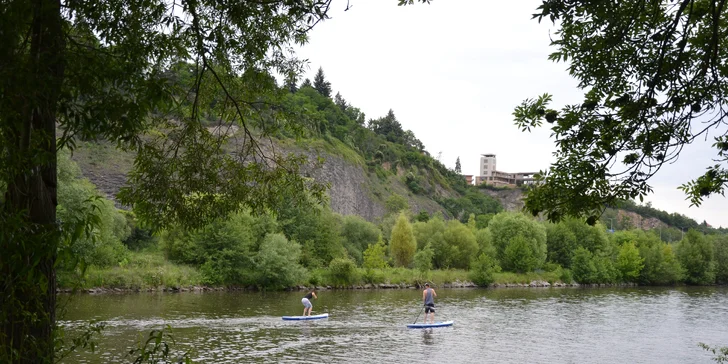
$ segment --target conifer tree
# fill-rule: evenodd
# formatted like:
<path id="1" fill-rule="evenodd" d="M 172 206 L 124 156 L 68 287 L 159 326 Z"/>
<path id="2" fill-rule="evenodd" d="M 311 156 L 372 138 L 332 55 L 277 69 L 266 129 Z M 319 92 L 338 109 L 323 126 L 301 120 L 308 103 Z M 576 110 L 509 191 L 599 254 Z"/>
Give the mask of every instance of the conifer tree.
<path id="1" fill-rule="evenodd" d="M 327 97 L 331 97 L 331 82 L 326 81 L 324 73 L 321 67 L 320 67 L 317 72 L 314 78 L 313 87 L 322 95 Z"/>

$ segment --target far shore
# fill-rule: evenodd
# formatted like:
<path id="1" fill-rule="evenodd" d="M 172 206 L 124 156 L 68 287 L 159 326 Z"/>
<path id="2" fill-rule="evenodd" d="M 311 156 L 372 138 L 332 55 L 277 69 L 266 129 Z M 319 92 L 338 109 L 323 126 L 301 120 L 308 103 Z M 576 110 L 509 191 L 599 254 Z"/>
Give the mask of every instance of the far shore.
<path id="1" fill-rule="evenodd" d="M 160 292 L 178 293 L 183 292 L 196 292 L 245 291 L 252 292 L 261 291 L 256 287 L 241 287 L 237 286 L 225 287 L 195 286 L 189 286 L 175 287 L 166 287 L 128 288 L 114 288 L 98 287 L 86 289 L 81 289 L 61 288 L 57 289 L 57 293 L 75 293 L 102 294 L 127 293 Z M 602 284 L 590 284 L 568 283 L 556 282 L 552 284 L 544 281 L 535 281 L 528 283 L 496 283 L 492 284 L 487 287 L 480 287 L 471 282 L 460 282 L 446 283 L 432 286 L 436 288 L 482 289 L 523 288 L 596 288 L 621 287 L 637 287 L 638 285 L 634 283 Z M 420 285 L 379 283 L 381 284 L 350 285 L 352 286 L 319 286 L 315 287 L 318 291 L 333 290 L 367 290 L 390 289 L 419 289 L 424 287 Z M 296 286 L 287 288 L 283 291 L 304 291 L 313 289 L 313 286 Z"/>

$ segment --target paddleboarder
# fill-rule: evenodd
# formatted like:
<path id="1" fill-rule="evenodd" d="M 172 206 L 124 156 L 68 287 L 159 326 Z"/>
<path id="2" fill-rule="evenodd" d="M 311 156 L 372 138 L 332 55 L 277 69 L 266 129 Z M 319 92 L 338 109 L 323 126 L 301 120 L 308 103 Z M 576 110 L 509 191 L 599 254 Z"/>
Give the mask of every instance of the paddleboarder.
<path id="1" fill-rule="evenodd" d="M 431 323 L 435 324 L 434 323 L 434 318 L 435 308 L 434 299 L 437 295 L 434 289 L 430 288 L 430 284 L 426 282 L 425 286 L 425 290 L 423 290 L 423 298 L 425 309 L 425 317 L 424 322 L 427 323 L 428 314 L 430 314 L 431 319 Z"/>
<path id="2" fill-rule="evenodd" d="M 311 298 L 316 299 L 317 299 L 316 292 L 315 294 L 316 289 L 315 288 L 307 294 L 305 296 L 301 301 L 304 306 L 303 315 L 304 316 L 310 316 L 312 309 L 312 305 L 310 301 Z"/>

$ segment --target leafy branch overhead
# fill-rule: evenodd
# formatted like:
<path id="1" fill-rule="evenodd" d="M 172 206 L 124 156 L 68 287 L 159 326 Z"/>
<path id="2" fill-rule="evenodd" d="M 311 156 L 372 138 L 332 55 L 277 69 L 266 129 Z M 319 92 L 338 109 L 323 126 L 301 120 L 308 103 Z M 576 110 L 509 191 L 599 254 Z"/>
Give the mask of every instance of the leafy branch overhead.
<path id="1" fill-rule="evenodd" d="M 587 2 L 568 0 L 544 0 L 533 18 L 550 20 L 559 27 L 551 44 L 558 49 L 548 57 L 555 62 L 567 62 L 569 73 L 579 81 L 579 87 L 585 91 L 583 102 L 557 109 L 549 108 L 552 100 L 549 94 L 525 101 L 514 110 L 516 125 L 526 132 L 541 125 L 546 120 L 556 144 L 556 162 L 538 177 L 540 184 L 530 192 L 525 207 L 534 214 L 544 212 L 552 221 L 567 215 L 598 215 L 605 204 L 612 204 L 618 199 L 641 198 L 652 191 L 649 181 L 664 165 L 675 161 L 685 146 L 699 139 L 714 137 L 717 158 L 709 162 L 706 173 L 680 186 L 694 206 L 711 194 L 723 194 L 728 180 L 727 157 L 726 99 L 728 68 L 728 10 L 725 0 L 686 0 L 669 2 L 630 0 L 615 2 Z"/>

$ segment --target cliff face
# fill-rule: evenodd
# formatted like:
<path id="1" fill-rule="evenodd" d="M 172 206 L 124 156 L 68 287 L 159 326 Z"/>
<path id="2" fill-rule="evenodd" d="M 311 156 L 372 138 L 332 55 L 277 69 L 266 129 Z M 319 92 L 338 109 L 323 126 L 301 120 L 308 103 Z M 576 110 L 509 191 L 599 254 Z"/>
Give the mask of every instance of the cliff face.
<path id="1" fill-rule="evenodd" d="M 405 197 L 408 201 L 410 208 L 413 212 L 426 211 L 431 214 L 439 211 L 446 214 L 445 209 L 430 197 L 412 194 L 402 180 L 403 172 L 383 178 L 369 171 L 367 167 L 360 161 L 352 161 L 325 151 L 316 149 L 298 150 L 293 152 L 306 154 L 310 162 L 304 171 L 318 182 L 328 183 L 330 187 L 328 192 L 329 198 L 329 205 L 334 212 L 344 215 L 358 215 L 370 221 L 375 221 L 386 214 L 385 202 L 388 197 L 395 194 Z M 438 185 L 439 189 L 437 194 L 441 196 L 448 196 L 448 191 Z M 319 158 L 323 159 L 323 163 L 318 165 L 314 162 Z"/>
<path id="2" fill-rule="evenodd" d="M 343 215 L 358 215 L 368 220 L 372 221 L 385 214 L 384 204 L 373 196 L 369 186 L 369 178 L 366 173 L 361 167 L 336 156 L 322 155 L 324 162 L 321 166 L 308 168 L 307 171 L 316 181 L 329 183 L 329 204 L 333 211 Z"/>
<path id="3" fill-rule="evenodd" d="M 665 228 L 669 226 L 655 217 L 644 217 L 634 212 L 623 210 L 617 210 L 617 221 L 628 221 L 635 228 L 647 230 L 658 228 Z"/>
<path id="4" fill-rule="evenodd" d="M 344 215 L 358 215 L 370 221 L 375 221 L 386 214 L 385 202 L 390 195 L 397 194 L 406 198 L 413 213 L 425 211 L 431 214 L 439 211 L 447 216 L 445 210 L 434 200 L 434 196 L 413 195 L 403 181 L 406 171 L 397 169 L 395 173 L 384 177 L 372 172 L 355 154 L 342 154 L 319 144 L 315 147 L 289 145 L 275 149 L 306 155 L 310 162 L 302 170 L 317 181 L 329 184 L 329 205 L 334 212 Z M 84 175 L 112 200 L 126 181 L 126 176 L 133 164 L 133 154 L 117 151 L 111 143 L 85 143 L 75 151 L 72 158 L 78 163 Z M 521 189 L 508 189 L 498 190 L 480 189 L 479 191 L 500 201 L 506 211 L 521 211 L 524 205 L 523 201 L 524 195 Z M 627 221 L 635 228 L 650 229 L 668 226 L 656 218 L 642 216 L 631 211 L 617 210 L 617 221 Z M 422 172 L 438 197 L 455 197 L 456 193 L 436 183 L 426 170 Z M 317 163 L 320 157 L 324 163 Z M 390 166 L 381 166 L 388 170 Z"/>
<path id="5" fill-rule="evenodd" d="M 510 211 L 514 212 L 521 211 L 524 205 L 523 199 L 524 197 L 523 191 L 519 189 L 509 189 L 497 190 L 481 189 L 480 191 L 485 194 L 490 196 L 500 201 L 506 211 Z"/>
<path id="6" fill-rule="evenodd" d="M 319 147 L 304 147 L 288 145 L 274 148 L 279 152 L 283 151 L 306 155 L 309 161 L 301 170 L 318 182 L 329 183 L 329 205 L 334 212 L 344 215 L 358 215 L 370 221 L 374 221 L 386 214 L 385 203 L 386 199 L 393 194 L 398 194 L 408 199 L 409 204 L 413 212 L 425 211 L 432 213 L 445 210 L 430 197 L 412 195 L 402 181 L 401 176 L 392 175 L 384 179 L 368 171 L 361 161 L 357 161 L 337 155 L 335 151 L 327 151 Z M 72 157 L 79 165 L 84 176 L 97 186 L 109 199 L 116 201 L 115 196 L 126 183 L 126 176 L 133 166 L 133 154 L 117 151 L 111 143 L 100 142 L 96 143 L 85 143 L 76 150 Z M 438 193 L 443 195 L 448 193 L 438 185 Z M 319 158 L 323 159 L 323 163 L 316 163 Z"/>

